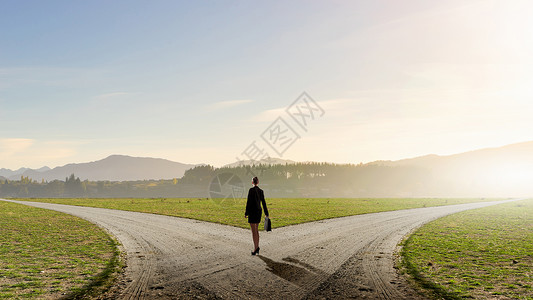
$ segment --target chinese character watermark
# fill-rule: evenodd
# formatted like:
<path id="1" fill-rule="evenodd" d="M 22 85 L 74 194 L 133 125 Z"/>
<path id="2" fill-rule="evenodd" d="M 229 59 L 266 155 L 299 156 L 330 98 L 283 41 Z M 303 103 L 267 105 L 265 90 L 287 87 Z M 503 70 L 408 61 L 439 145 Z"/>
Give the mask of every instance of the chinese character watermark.
<path id="1" fill-rule="evenodd" d="M 317 118 L 323 116 L 326 112 L 304 91 L 286 110 L 287 114 L 304 130 L 307 131 L 308 122 L 313 121 Z"/>
<path id="2" fill-rule="evenodd" d="M 301 138 L 300 134 L 287 121 L 285 116 L 278 116 L 260 135 L 261 139 L 281 158 L 284 154 L 297 141 Z M 323 108 L 304 91 L 285 111 L 295 123 L 307 133 L 310 123 L 324 116 L 325 112 Z M 225 204 L 234 203 L 228 198 L 233 197 L 233 200 L 240 198 L 244 195 L 244 185 L 237 175 L 230 173 L 224 173 L 216 176 L 211 182 L 209 194 L 211 198 L 224 199 L 220 201 L 216 200 L 220 204 Z M 257 144 L 257 140 L 255 140 L 240 153 L 249 160 L 244 160 L 239 157 L 236 157 L 240 167 L 246 168 L 246 175 L 257 176 L 252 167 L 257 163 L 265 162 L 269 164 L 272 160 L 270 156 L 263 146 Z"/>
<path id="3" fill-rule="evenodd" d="M 296 131 L 283 119 L 283 118 L 279 117 L 261 134 L 261 138 L 281 157 L 300 137 Z"/>
<path id="4" fill-rule="evenodd" d="M 242 180 L 235 174 L 231 173 L 222 173 L 215 176 L 211 181 L 209 187 L 209 195 L 212 200 L 217 204 L 223 206 L 231 206 L 235 204 L 235 199 L 242 198 L 244 194 L 244 184 Z"/>
<path id="5" fill-rule="evenodd" d="M 253 141 L 241 154 L 246 156 L 249 160 L 254 161 L 260 160 L 267 157 L 269 153 L 266 153 L 264 149 L 260 149 L 255 143 L 257 141 Z M 242 161 L 238 159 L 240 163 Z"/>

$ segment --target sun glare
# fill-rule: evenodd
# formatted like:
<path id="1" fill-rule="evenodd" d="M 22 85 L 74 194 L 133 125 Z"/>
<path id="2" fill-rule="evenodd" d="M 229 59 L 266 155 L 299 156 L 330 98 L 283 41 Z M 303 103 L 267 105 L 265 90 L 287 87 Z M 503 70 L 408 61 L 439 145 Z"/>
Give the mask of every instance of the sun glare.
<path id="1" fill-rule="evenodd" d="M 518 193 L 523 190 L 525 190 L 533 183 L 533 165 L 529 164 L 521 164 L 513 163 L 511 164 L 505 164 L 499 165 L 493 168 L 485 175 L 487 179 L 487 183 L 490 184 L 493 189 L 507 190 L 510 192 L 514 192 Z"/>

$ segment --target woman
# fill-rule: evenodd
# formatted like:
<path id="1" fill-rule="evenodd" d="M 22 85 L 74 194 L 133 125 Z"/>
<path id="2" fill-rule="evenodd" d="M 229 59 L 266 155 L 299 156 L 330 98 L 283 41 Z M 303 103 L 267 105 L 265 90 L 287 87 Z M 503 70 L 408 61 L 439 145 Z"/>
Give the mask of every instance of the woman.
<path id="1" fill-rule="evenodd" d="M 254 245 L 254 251 L 250 254 L 254 255 L 258 255 L 260 250 L 259 245 L 259 234 L 258 227 L 261 220 L 262 215 L 261 202 L 263 207 L 265 214 L 268 218 L 269 215 L 265 200 L 263 191 L 257 186 L 259 182 L 258 178 L 254 177 L 252 181 L 254 186 L 249 189 L 245 214 L 245 217 L 247 217 L 251 228 Z"/>

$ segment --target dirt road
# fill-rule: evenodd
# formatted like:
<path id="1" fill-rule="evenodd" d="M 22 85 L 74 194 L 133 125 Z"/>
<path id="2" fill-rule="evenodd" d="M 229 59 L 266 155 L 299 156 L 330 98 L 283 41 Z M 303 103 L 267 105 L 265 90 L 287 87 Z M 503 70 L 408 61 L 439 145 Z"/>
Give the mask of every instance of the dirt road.
<path id="1" fill-rule="evenodd" d="M 406 210 L 346 217 L 280 228 L 268 233 L 261 232 L 261 245 L 260 256 L 251 256 L 252 244 L 251 234 L 249 230 L 186 219 L 133 212 L 42 203 L 12 201 L 24 204 L 63 212 L 84 218 L 105 228 L 120 241 L 126 254 L 127 268 L 112 297 L 120 299 L 184 298 L 263 299 L 267 298 L 280 299 L 364 298 L 373 299 L 412 299 L 418 297 L 395 272 L 393 253 L 401 239 L 414 229 L 427 222 L 452 213 L 497 204 L 502 202 L 491 202 Z M 275 227 L 275 215 L 273 221 Z"/>

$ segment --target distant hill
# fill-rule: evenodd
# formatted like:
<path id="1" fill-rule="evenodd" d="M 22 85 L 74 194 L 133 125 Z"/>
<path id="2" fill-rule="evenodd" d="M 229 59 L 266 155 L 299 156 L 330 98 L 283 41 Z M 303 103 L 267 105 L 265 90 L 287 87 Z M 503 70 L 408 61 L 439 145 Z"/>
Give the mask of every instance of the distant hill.
<path id="1" fill-rule="evenodd" d="M 488 148 L 461 153 L 445 156 L 441 156 L 433 154 L 413 158 L 394 161 L 376 161 L 368 164 L 391 166 L 413 166 L 431 168 L 439 167 L 464 166 L 475 166 L 479 167 L 489 165 L 493 165 L 497 163 L 512 162 L 522 164 L 533 164 L 533 141 L 492 148 Z"/>
<path id="2" fill-rule="evenodd" d="M 26 168 L 21 168 L 17 170 L 14 171 L 9 169 L 1 168 L 0 171 L 0 176 L 9 178 L 10 177 L 19 175 L 23 173 L 28 170 L 30 169 Z"/>
<path id="3" fill-rule="evenodd" d="M 39 181 L 43 180 L 48 181 L 57 180 L 63 180 L 71 174 L 74 174 L 82 180 L 88 179 L 94 181 L 108 180 L 111 181 L 127 181 L 157 179 L 166 179 L 179 178 L 183 176 L 185 171 L 195 166 L 192 164 L 185 164 L 164 159 L 133 157 L 121 155 L 113 155 L 98 161 L 84 163 L 70 164 L 52 169 L 26 170 L 21 174 L 11 176 L 8 178 L 16 180 L 23 176 Z"/>
<path id="4" fill-rule="evenodd" d="M 482 149 L 463 153 L 446 156 L 431 155 L 395 161 L 379 161 L 370 163 L 370 165 L 388 166 L 392 167 L 405 166 L 418 167 L 428 170 L 429 182 L 433 182 L 433 187 L 428 188 L 429 194 L 452 194 L 456 191 L 466 195 L 468 191 L 475 195 L 481 194 L 504 195 L 502 194 L 531 195 L 533 191 L 532 179 L 533 181 L 533 141 L 499 147 Z"/>
<path id="5" fill-rule="evenodd" d="M 20 177 L 24 172 L 32 170 L 32 171 L 43 172 L 50 170 L 50 168 L 45 166 L 41 168 L 33 170 L 34 169 L 24 168 L 20 168 L 14 171 L 9 169 L 3 168 L 0 169 L 0 176 L 6 178 L 20 179 Z"/>

